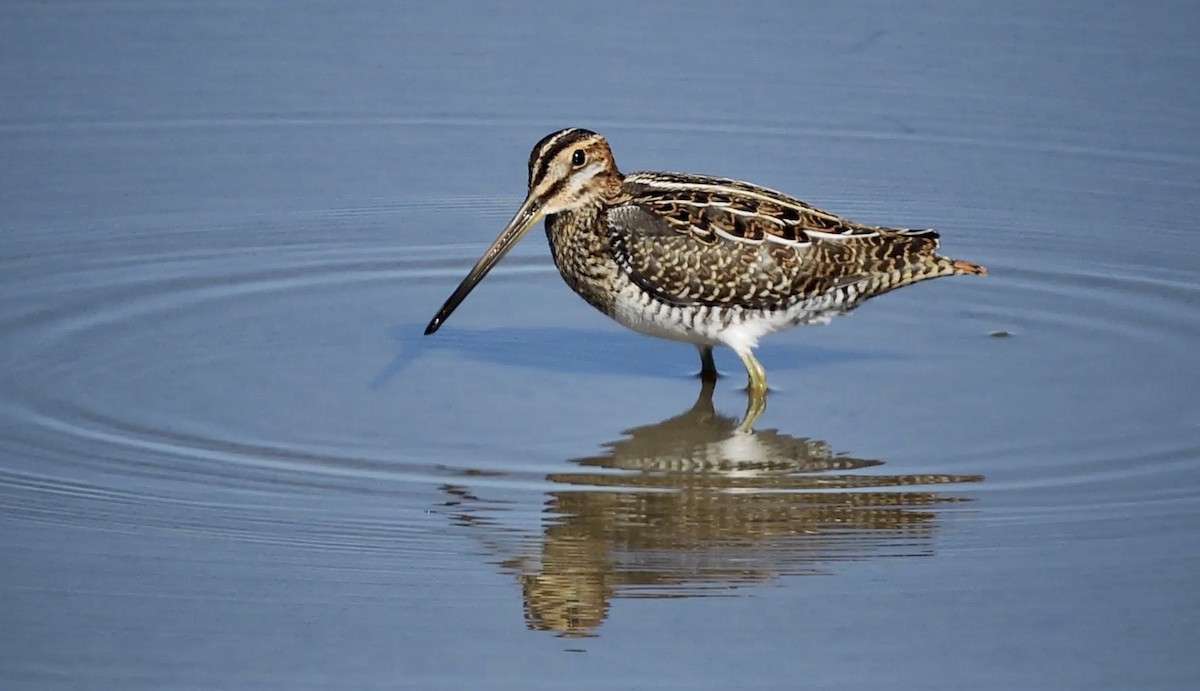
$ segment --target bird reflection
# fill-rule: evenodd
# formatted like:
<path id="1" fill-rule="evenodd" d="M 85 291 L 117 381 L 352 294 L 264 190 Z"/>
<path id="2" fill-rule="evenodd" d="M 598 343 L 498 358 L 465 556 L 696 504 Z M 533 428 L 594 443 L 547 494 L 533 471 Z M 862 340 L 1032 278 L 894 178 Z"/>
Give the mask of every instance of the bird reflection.
<path id="1" fill-rule="evenodd" d="M 527 627 L 572 636 L 590 636 L 605 619 L 613 597 L 679 597 L 730 594 L 740 586 L 768 581 L 784 575 L 831 574 L 839 562 L 889 556 L 931 556 L 938 508 L 971 500 L 930 491 L 929 485 L 980 482 L 979 475 L 890 475 L 858 472 L 884 463 L 834 453 L 826 442 L 787 435 L 774 430 L 747 432 L 739 429 L 738 419 L 718 414 L 712 403 L 713 384 L 706 383 L 692 409 L 665 421 L 628 430 L 624 438 L 607 444 L 602 455 L 574 460 L 575 469 L 545 477 L 563 489 L 548 492 L 541 535 L 515 542 L 487 513 L 504 507 L 480 499 L 462 484 L 444 486 L 455 522 L 487 532 L 483 540 L 521 582 Z"/>

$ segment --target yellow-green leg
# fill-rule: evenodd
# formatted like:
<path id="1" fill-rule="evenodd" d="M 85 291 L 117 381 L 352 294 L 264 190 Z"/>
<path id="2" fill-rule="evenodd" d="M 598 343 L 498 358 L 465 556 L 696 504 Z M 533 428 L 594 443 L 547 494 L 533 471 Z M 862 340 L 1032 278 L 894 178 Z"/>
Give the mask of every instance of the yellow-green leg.
<path id="1" fill-rule="evenodd" d="M 699 375 L 704 382 L 715 382 L 718 377 L 718 373 L 715 364 L 712 346 L 697 346 L 701 359 L 701 370 Z"/>
<path id="2" fill-rule="evenodd" d="M 737 352 L 748 372 L 748 402 L 745 416 L 740 426 L 742 430 L 747 432 L 752 431 L 753 424 L 765 410 L 766 404 L 767 383 L 765 370 L 749 350 Z"/>

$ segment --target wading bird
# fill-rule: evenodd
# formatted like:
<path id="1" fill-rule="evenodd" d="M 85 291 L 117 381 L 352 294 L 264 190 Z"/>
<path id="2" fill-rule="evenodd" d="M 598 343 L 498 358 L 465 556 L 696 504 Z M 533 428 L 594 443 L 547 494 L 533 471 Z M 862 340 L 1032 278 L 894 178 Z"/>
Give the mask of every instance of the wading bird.
<path id="1" fill-rule="evenodd" d="M 728 346 L 740 357 L 748 373 L 748 408 L 741 427 L 748 430 L 765 408 L 766 374 L 753 352 L 761 337 L 805 323 L 821 322 L 850 311 L 869 298 L 923 280 L 958 274 L 986 275 L 985 267 L 937 255 L 938 233 L 927 229 L 895 229 L 852 222 L 772 190 L 735 180 L 688 174 L 648 172 L 621 174 L 605 138 L 587 129 L 569 128 L 548 135 L 534 146 L 528 165 L 528 194 L 520 209 L 426 327 L 425 335 L 434 333 L 482 279 L 539 219 L 544 219 L 553 260 L 568 285 L 587 302 L 621 324 L 643 334 L 691 343 L 699 348 L 704 379 L 716 378 L 712 347 Z"/>

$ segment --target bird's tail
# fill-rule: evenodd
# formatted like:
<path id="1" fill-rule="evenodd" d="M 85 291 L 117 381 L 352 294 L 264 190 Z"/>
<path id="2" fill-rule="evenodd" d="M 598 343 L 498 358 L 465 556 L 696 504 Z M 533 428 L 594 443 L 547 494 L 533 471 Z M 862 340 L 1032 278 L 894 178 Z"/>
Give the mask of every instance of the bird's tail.
<path id="1" fill-rule="evenodd" d="M 987 268 L 981 265 L 962 260 L 952 260 L 951 265 L 953 269 L 953 274 L 958 275 L 976 275 L 985 276 L 989 274 Z"/>
<path id="2" fill-rule="evenodd" d="M 862 299 L 876 296 L 903 287 L 935 278 L 957 275 L 976 275 L 985 276 L 989 273 L 984 266 L 966 261 L 949 259 L 935 254 L 926 254 L 916 261 L 893 267 L 889 270 L 878 272 L 867 278 L 862 290 Z"/>

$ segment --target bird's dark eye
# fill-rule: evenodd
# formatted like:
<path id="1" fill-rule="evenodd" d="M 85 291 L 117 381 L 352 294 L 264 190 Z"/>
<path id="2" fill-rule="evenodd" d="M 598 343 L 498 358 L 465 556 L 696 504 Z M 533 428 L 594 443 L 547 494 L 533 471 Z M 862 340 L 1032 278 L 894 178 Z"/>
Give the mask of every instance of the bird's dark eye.
<path id="1" fill-rule="evenodd" d="M 582 149 L 578 149 L 573 152 L 572 161 L 573 166 L 577 168 L 583 166 L 586 162 L 586 152 Z"/>

